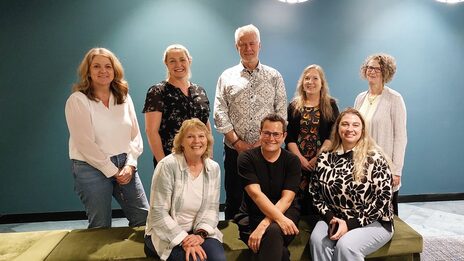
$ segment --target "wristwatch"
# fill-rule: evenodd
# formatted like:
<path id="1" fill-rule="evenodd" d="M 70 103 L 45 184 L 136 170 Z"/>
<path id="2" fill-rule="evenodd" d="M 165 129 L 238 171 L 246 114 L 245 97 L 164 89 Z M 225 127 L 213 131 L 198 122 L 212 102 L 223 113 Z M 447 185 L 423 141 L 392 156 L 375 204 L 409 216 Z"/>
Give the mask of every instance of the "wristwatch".
<path id="1" fill-rule="evenodd" d="M 197 235 L 201 236 L 203 239 L 207 238 L 208 234 L 205 230 L 201 229 L 198 230 L 193 233 L 196 235 Z"/>

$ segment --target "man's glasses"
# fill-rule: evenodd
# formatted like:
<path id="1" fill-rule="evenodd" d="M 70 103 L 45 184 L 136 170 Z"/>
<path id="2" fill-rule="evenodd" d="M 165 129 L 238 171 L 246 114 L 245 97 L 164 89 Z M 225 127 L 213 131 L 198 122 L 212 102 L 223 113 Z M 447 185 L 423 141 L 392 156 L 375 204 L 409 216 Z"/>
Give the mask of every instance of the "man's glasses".
<path id="1" fill-rule="evenodd" d="M 366 67 L 366 71 L 373 71 L 377 73 L 381 72 L 381 67 L 366 66 L 365 69 Z"/>
<path id="2" fill-rule="evenodd" d="M 261 135 L 266 138 L 270 138 L 271 136 L 277 139 L 282 137 L 283 133 L 281 132 L 275 132 L 263 131 L 262 130 Z"/>

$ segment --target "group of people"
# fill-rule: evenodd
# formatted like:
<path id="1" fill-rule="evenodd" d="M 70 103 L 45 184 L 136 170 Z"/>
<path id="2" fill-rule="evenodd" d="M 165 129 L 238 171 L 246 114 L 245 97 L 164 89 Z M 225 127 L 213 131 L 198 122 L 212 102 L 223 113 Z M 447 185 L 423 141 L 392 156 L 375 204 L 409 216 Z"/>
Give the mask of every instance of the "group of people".
<path id="1" fill-rule="evenodd" d="M 297 84 L 295 98 L 288 104 L 283 78 L 277 70 L 261 63 L 259 59 L 261 44 L 259 31 L 253 24 L 237 28 L 235 35 L 235 46 L 240 56 L 240 63 L 224 71 L 218 79 L 214 103 L 213 117 L 216 130 L 224 135 L 224 180 L 226 195 L 225 218 L 234 220 L 239 227 L 240 237 L 260 260 L 290 260 L 288 246 L 297 234 L 300 215 L 312 214 L 319 217 L 309 243 L 313 260 L 362 260 L 390 240 L 394 232 L 393 214 L 397 212 L 396 198 L 400 184 L 406 144 L 406 109 L 401 95 L 384 84 L 392 80 L 396 67 L 394 58 L 387 54 L 376 54 L 368 57 L 360 69 L 361 77 L 369 83 L 369 89 L 357 96 L 354 107 L 339 112 L 336 100 L 330 95 L 328 83 L 321 65 L 311 65 L 304 69 Z M 86 209 L 90 227 L 111 227 L 111 197 L 117 200 L 132 226 L 146 225 L 145 238 L 145 251 L 148 256 L 156 256 L 163 260 L 225 260 L 222 235 L 218 228 L 221 178 L 219 164 L 212 159 L 213 145 L 212 128 L 209 121 L 210 105 L 205 89 L 190 81 L 192 57 L 185 46 L 175 44 L 167 47 L 163 61 L 167 69 L 167 79 L 149 88 L 143 109 L 146 135 L 153 155 L 154 170 L 149 202 L 137 173 L 137 158 L 142 154 L 143 144 L 133 103 L 130 97 L 122 66 L 116 56 L 106 48 L 92 48 L 85 56 L 78 69 L 79 79 L 66 103 L 65 112 L 70 135 L 69 150 L 76 191 Z"/>

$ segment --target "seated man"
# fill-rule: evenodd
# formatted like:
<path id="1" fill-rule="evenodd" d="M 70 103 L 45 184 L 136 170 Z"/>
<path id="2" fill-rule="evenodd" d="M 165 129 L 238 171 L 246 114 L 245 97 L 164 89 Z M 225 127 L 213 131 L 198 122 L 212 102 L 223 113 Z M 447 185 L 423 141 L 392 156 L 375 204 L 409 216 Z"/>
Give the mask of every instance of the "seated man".
<path id="1" fill-rule="evenodd" d="M 300 213 L 296 206 L 295 195 L 297 191 L 301 174 L 301 167 L 299 159 L 293 154 L 281 148 L 286 136 L 286 123 L 284 119 L 276 114 L 270 114 L 261 121 L 260 132 L 260 146 L 241 153 L 238 158 L 238 173 L 245 189 L 244 197 L 240 211 L 235 219 L 239 226 L 240 232 L 240 237 L 257 256 L 259 260 L 290 260 L 290 254 L 287 247 L 293 239 L 299 232 L 297 226 L 300 217 Z"/>

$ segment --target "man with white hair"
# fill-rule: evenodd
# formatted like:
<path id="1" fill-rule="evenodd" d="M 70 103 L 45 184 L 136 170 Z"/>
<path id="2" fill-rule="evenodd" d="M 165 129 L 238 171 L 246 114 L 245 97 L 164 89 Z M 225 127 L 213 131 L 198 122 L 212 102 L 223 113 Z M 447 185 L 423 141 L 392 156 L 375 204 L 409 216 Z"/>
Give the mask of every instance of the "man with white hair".
<path id="1" fill-rule="evenodd" d="M 235 35 L 235 46 L 240 56 L 241 60 L 239 64 L 225 70 L 218 79 L 214 105 L 214 120 L 217 131 L 224 134 L 224 158 L 226 201 L 225 218 L 232 219 L 237 214 L 242 201 L 242 187 L 237 172 L 237 158 L 239 153 L 250 149 L 259 146 L 260 126 L 260 120 L 270 113 L 275 113 L 286 119 L 287 100 L 284 82 L 280 73 L 275 69 L 260 63 L 259 58 L 259 52 L 261 48 L 260 35 L 258 28 L 251 24 L 237 28 Z"/>

